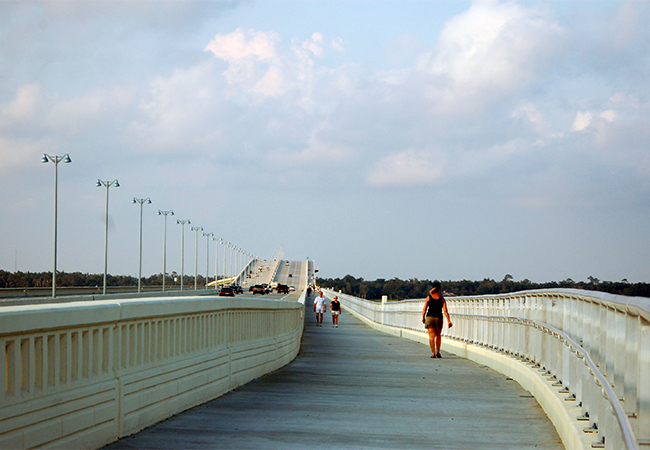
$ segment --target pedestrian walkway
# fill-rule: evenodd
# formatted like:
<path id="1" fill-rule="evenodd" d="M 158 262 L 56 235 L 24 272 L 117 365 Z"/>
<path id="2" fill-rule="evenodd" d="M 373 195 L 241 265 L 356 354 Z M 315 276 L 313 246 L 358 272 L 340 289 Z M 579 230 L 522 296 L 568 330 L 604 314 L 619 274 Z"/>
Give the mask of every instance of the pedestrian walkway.
<path id="1" fill-rule="evenodd" d="M 339 328 L 332 328 L 331 317 L 327 312 L 323 327 L 317 327 L 309 300 L 301 353 L 287 366 L 247 384 L 214 400 L 105 447 L 111 449 L 422 449 L 526 448 L 559 449 L 563 447 L 555 429 L 533 397 L 515 382 L 488 368 L 447 353 L 440 359 L 431 359 L 427 346 L 372 330 L 346 312 L 341 315 Z"/>

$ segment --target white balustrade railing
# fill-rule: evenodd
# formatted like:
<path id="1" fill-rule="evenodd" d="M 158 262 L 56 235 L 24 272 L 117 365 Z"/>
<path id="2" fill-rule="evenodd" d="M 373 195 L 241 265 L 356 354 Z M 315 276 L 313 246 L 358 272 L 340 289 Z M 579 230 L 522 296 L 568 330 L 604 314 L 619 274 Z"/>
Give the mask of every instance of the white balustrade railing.
<path id="1" fill-rule="evenodd" d="M 556 386 L 581 408 L 585 432 L 597 433 L 598 439 L 594 445 L 615 449 L 650 445 L 650 298 L 616 296 L 597 292 L 562 289 L 558 290 L 539 290 L 488 296 L 446 297 L 448 307 L 454 327 L 444 327 L 443 336 L 511 355 L 538 368 L 539 372 L 553 379 Z M 424 332 L 422 321 L 423 299 L 381 303 L 364 300 L 341 293 L 326 291 L 329 296 L 338 295 L 343 306 L 376 323 L 393 327 Z"/>
<path id="2" fill-rule="evenodd" d="M 0 448 L 58 447 L 63 448 L 97 448 L 191 407 L 203 403 L 255 378 L 283 366 L 292 360 L 299 350 L 303 327 L 304 293 L 299 302 L 236 298 L 155 298 L 4 307 L 0 309 L 0 384 L 4 389 L 0 390 Z"/>

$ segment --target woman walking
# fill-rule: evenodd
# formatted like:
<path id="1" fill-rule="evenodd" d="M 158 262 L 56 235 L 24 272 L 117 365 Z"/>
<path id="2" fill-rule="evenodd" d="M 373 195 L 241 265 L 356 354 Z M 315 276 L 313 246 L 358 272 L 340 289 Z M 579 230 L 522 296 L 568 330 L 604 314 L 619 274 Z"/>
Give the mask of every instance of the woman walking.
<path id="1" fill-rule="evenodd" d="M 422 322 L 424 323 L 429 335 L 429 342 L 432 353 L 431 358 L 441 358 L 440 350 L 441 346 L 441 333 L 443 325 L 443 311 L 447 319 L 448 325 L 450 329 L 453 325 L 450 319 L 445 299 L 440 292 L 441 286 L 440 281 L 434 281 L 429 294 L 426 299 L 423 310 L 422 316 Z"/>
<path id="2" fill-rule="evenodd" d="M 338 328 L 338 322 L 339 316 L 341 313 L 341 305 L 339 301 L 337 296 L 336 295 L 332 301 L 331 300 L 330 306 L 330 310 L 332 314 L 333 327 Z"/>

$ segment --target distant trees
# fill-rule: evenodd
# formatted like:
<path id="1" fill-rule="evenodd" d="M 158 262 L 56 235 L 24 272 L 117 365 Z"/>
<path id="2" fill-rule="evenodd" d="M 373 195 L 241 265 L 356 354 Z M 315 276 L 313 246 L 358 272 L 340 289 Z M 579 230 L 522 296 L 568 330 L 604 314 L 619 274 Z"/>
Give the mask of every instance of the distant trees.
<path id="1" fill-rule="evenodd" d="M 625 280 L 618 282 L 601 281 L 597 278 L 590 276 L 587 282 L 576 282 L 570 278 L 559 282 L 534 283 L 527 279 L 516 281 L 507 273 L 501 281 L 486 278 L 480 281 L 463 280 L 459 281 L 442 281 L 443 290 L 450 295 L 481 295 L 505 293 L 535 289 L 568 288 L 591 290 L 621 295 L 650 297 L 650 283 L 630 283 Z M 430 289 L 432 281 L 415 279 L 402 280 L 398 278 L 369 281 L 349 275 L 342 278 L 317 278 L 317 284 L 363 298 L 378 300 L 385 294 L 391 300 L 425 298 Z M 29 272 L 8 272 L 0 269 L 0 288 L 51 287 L 52 276 L 50 272 L 33 273 Z M 57 286 L 62 287 L 74 287 L 78 286 L 93 287 L 103 286 L 103 274 L 92 274 L 76 272 L 57 272 Z M 137 286 L 137 277 L 120 275 L 107 275 L 107 286 Z M 162 286 L 162 274 L 155 274 L 142 279 L 142 286 Z M 173 273 L 168 276 L 166 283 L 169 286 L 180 284 L 180 274 Z M 188 287 L 194 287 L 194 276 L 184 275 L 183 284 Z M 197 286 L 205 286 L 206 278 L 198 274 L 197 279 Z"/>
<path id="2" fill-rule="evenodd" d="M 52 272 L 47 272 L 34 273 L 30 272 L 16 272 L 14 273 L 0 270 L 0 288 L 50 287 L 52 282 Z M 96 287 L 103 286 L 103 274 L 92 274 L 77 272 L 70 273 L 57 271 L 57 286 L 62 287 Z M 107 286 L 138 286 L 137 277 L 121 275 L 113 275 L 107 274 Z M 148 277 L 143 277 L 142 282 L 142 286 L 162 286 L 162 274 L 155 274 Z M 195 277 L 186 275 L 183 280 L 183 284 L 187 286 L 193 286 Z M 206 278 L 198 274 L 197 279 L 198 286 L 205 286 Z M 168 275 L 167 282 L 170 286 L 174 284 L 174 276 Z M 180 285 L 180 276 L 176 276 L 177 280 L 176 283 Z"/>
<path id="3" fill-rule="evenodd" d="M 620 295 L 650 297 L 650 283 L 629 283 L 625 280 L 618 282 L 603 282 L 593 277 L 588 277 L 589 282 L 576 282 L 569 278 L 559 282 L 535 283 L 527 279 L 516 281 L 508 273 L 500 282 L 487 278 L 480 281 L 463 280 L 459 281 L 442 281 L 443 290 L 449 295 L 455 295 L 459 296 L 496 294 L 538 289 L 567 288 L 593 290 Z M 356 278 L 350 275 L 341 278 L 318 278 L 317 283 L 321 286 L 328 287 L 362 298 L 377 300 L 386 295 L 389 300 L 395 300 L 425 298 L 430 290 L 432 281 L 415 279 L 403 280 L 396 278 L 390 280 L 380 279 L 373 281 L 367 281 L 362 278 Z"/>

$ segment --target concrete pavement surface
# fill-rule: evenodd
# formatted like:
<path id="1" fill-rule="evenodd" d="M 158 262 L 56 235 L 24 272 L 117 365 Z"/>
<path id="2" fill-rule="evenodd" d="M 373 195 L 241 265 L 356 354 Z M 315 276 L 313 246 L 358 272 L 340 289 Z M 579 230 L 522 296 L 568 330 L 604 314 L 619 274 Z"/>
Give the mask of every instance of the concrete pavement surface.
<path id="1" fill-rule="evenodd" d="M 309 300 L 301 353 L 287 366 L 238 388 L 215 400 L 187 411 L 136 434 L 109 445 L 106 449 L 427 449 L 527 448 L 559 449 L 563 447 L 554 427 L 534 398 L 515 382 L 485 366 L 445 353 L 442 359 L 431 359 L 428 346 L 374 331 L 344 311 L 338 328 L 332 328 L 331 317 L 327 312 L 323 327 L 317 327 Z"/>

